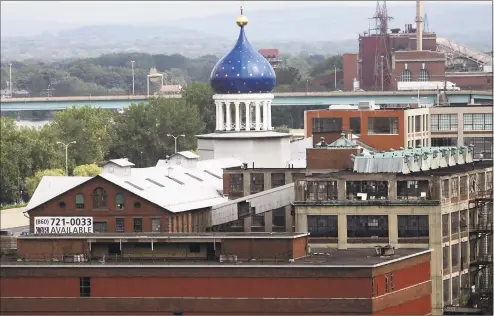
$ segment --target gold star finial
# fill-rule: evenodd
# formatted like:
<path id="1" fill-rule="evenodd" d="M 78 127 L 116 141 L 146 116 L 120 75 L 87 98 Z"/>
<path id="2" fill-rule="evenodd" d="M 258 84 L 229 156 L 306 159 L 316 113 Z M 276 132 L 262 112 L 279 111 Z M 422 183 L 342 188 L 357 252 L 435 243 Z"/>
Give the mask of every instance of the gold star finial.
<path id="1" fill-rule="evenodd" d="M 243 14 L 244 3 L 242 0 L 240 3 L 240 13 L 241 13 L 239 17 L 237 18 L 236 22 L 238 26 L 243 27 L 248 24 L 248 19 Z"/>

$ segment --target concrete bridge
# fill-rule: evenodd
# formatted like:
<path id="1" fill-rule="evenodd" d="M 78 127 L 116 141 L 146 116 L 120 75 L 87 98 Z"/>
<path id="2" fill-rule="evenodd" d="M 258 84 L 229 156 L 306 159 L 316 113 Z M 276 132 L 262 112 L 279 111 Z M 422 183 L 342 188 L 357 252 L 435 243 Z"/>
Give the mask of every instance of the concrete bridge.
<path id="1" fill-rule="evenodd" d="M 361 92 L 319 92 L 297 93 L 275 93 L 275 98 L 272 104 L 274 106 L 289 106 L 293 105 L 308 106 L 312 105 L 328 106 L 332 104 L 355 104 L 361 101 L 374 101 L 378 104 L 416 104 L 418 93 L 415 91 L 365 91 Z M 110 109 L 119 109 L 127 107 L 131 104 L 147 100 L 147 96 L 143 95 L 135 96 L 84 96 L 62 97 L 43 97 L 2 99 L 0 102 L 2 112 L 32 111 L 53 111 L 66 109 L 68 107 L 86 105 Z M 452 91 L 446 92 L 451 103 L 468 104 L 472 98 L 475 100 L 493 100 L 492 91 L 475 91 L 466 90 L 462 91 Z M 420 91 L 421 103 L 428 104 L 435 104 L 437 97 L 436 91 Z M 164 95 L 165 98 L 181 98 L 181 95 Z"/>

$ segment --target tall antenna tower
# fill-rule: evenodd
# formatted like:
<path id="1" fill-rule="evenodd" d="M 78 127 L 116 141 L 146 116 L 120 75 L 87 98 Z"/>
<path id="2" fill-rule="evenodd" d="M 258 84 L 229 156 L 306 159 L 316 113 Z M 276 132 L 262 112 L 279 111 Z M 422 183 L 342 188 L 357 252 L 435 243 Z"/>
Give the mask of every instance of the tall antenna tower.
<path id="1" fill-rule="evenodd" d="M 391 72 L 388 27 L 388 21 L 394 19 L 388 15 L 386 1 L 384 1 L 382 5 L 377 0 L 376 11 L 372 19 L 375 19 L 375 28 L 374 28 L 376 39 L 375 61 L 374 70 L 374 75 L 373 90 L 385 90 L 385 88 L 390 86 L 391 82 Z"/>

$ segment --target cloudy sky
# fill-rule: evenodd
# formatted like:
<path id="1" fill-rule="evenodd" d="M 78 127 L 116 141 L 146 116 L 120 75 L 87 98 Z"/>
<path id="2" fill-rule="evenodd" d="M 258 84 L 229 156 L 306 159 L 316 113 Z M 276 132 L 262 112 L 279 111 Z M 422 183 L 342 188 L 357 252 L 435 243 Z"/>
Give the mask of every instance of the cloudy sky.
<path id="1" fill-rule="evenodd" d="M 235 15 L 239 12 L 240 1 L 167 1 L 163 2 L 153 1 L 23 1 L 1 1 L 1 25 L 3 35 L 19 35 L 23 33 L 36 30 L 38 32 L 58 30 L 67 28 L 101 24 L 161 24 L 161 25 L 178 20 L 191 19 L 190 23 L 194 23 L 193 17 L 201 17 L 230 12 Z M 252 11 L 280 9 L 280 13 L 285 8 L 299 8 L 316 7 L 349 6 L 374 7 L 377 1 L 244 1 L 245 13 Z M 388 6 L 406 5 L 413 6 L 415 1 L 388 1 Z M 467 1 L 471 4 L 485 2 L 487 1 Z"/>

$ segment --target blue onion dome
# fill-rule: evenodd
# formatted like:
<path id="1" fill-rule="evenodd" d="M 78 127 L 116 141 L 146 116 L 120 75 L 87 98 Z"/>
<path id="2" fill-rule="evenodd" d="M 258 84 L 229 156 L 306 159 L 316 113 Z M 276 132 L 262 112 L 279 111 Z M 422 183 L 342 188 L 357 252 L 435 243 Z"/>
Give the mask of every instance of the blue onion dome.
<path id="1" fill-rule="evenodd" d="M 276 82 L 276 74 L 270 63 L 257 51 L 250 44 L 246 37 L 244 28 L 248 21 L 246 17 L 242 15 L 237 18 L 237 23 L 240 27 L 240 33 L 237 41 L 233 49 L 218 62 L 213 69 L 210 78 L 210 83 L 212 88 L 216 94 L 241 94 L 264 93 L 270 93 L 275 88 Z"/>

